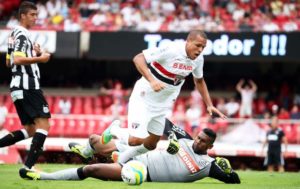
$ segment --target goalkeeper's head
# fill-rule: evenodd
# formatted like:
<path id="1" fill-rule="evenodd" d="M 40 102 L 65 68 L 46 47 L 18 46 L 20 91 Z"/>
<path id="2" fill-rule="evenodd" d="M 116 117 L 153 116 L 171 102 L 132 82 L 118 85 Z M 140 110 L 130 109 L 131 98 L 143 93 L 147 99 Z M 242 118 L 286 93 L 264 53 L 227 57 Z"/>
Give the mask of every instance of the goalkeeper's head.
<path id="1" fill-rule="evenodd" d="M 193 149 L 195 153 L 200 154 L 207 154 L 207 150 L 212 148 L 213 146 L 213 144 L 217 136 L 215 132 L 212 130 L 208 128 L 204 128 L 195 139 L 193 145 Z"/>

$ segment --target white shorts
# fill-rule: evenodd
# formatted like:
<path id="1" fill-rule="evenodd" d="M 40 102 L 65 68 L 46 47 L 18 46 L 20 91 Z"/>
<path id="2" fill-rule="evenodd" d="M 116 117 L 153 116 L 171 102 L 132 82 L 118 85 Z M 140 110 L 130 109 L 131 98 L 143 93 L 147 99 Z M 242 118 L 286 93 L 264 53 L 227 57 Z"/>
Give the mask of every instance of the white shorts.
<path id="1" fill-rule="evenodd" d="M 156 107 L 146 104 L 143 98 L 138 95 L 135 95 L 130 98 L 128 106 L 128 124 L 129 134 L 134 137 L 142 138 L 146 138 L 149 135 L 148 132 L 162 137 L 164 129 L 165 125 L 165 120 L 166 116 L 168 116 L 172 110 L 171 108 L 160 107 Z"/>

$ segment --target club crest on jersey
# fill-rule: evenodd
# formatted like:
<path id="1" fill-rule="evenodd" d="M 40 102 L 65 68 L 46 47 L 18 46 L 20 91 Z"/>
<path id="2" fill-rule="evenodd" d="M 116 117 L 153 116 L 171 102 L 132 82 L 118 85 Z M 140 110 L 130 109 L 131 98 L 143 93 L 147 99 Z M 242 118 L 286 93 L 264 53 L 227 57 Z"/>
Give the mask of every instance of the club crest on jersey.
<path id="1" fill-rule="evenodd" d="M 43 106 L 43 112 L 45 113 L 49 113 L 49 109 L 48 106 Z"/>
<path id="2" fill-rule="evenodd" d="M 176 85 L 180 83 L 181 83 L 182 79 L 183 81 L 185 77 L 180 75 L 176 75 L 174 79 L 174 85 Z"/>
<path id="3" fill-rule="evenodd" d="M 139 123 L 132 123 L 132 127 L 133 129 L 137 129 L 140 125 Z"/>

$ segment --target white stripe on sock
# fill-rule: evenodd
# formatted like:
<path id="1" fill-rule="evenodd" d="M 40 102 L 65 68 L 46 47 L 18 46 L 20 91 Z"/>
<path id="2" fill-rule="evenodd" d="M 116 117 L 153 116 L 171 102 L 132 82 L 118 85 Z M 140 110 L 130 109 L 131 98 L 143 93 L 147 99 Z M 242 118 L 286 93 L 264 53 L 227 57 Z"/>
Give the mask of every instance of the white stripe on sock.
<path id="1" fill-rule="evenodd" d="M 29 134 L 28 133 L 25 129 L 21 129 L 21 131 L 23 134 L 25 139 L 29 138 Z"/>
<path id="2" fill-rule="evenodd" d="M 48 135 L 48 131 L 47 131 L 43 129 L 37 129 L 36 132 L 43 134 L 47 136 Z"/>

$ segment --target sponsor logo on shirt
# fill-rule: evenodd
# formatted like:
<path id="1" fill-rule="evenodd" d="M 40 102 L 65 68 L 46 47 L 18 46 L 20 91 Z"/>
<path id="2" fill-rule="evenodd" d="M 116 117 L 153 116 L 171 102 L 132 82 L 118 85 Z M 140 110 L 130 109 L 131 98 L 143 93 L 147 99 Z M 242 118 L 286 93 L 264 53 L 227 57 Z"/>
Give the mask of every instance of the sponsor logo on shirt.
<path id="1" fill-rule="evenodd" d="M 140 125 L 139 123 L 132 123 L 132 127 L 133 129 L 137 129 Z"/>
<path id="2" fill-rule="evenodd" d="M 275 134 L 272 134 L 268 135 L 268 140 L 271 141 L 277 141 L 278 140 L 278 136 Z"/>
<path id="3" fill-rule="evenodd" d="M 182 79 L 183 81 L 185 77 L 180 75 L 176 75 L 174 79 L 174 85 L 178 85 L 176 84 L 181 83 Z"/>
<path id="4" fill-rule="evenodd" d="M 190 69 L 191 71 L 193 67 L 189 65 L 187 65 L 180 63 L 174 63 L 173 66 L 173 68 L 177 69 L 188 70 L 190 71 Z"/>
<path id="5" fill-rule="evenodd" d="M 183 162 L 186 166 L 190 172 L 191 174 L 192 172 L 192 174 L 200 171 L 200 169 L 198 165 L 197 164 L 187 152 L 182 148 L 180 148 L 178 152 L 178 154 Z"/>

